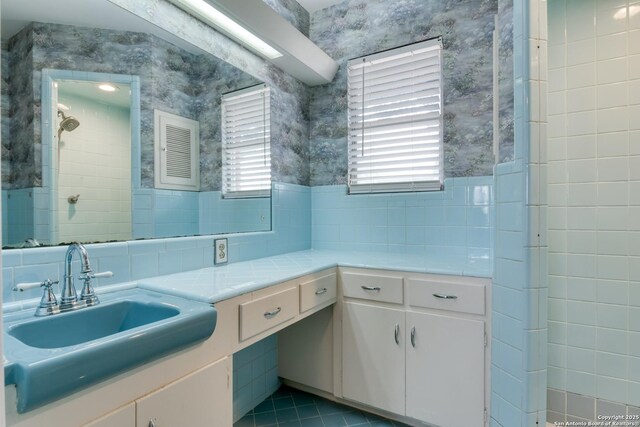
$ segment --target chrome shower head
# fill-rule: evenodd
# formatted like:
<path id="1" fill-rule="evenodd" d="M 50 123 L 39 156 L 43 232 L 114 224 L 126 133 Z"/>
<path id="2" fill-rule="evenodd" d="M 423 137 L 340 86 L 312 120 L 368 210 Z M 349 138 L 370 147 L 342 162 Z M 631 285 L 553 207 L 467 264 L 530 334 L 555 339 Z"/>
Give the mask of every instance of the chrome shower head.
<path id="1" fill-rule="evenodd" d="M 59 140 L 63 131 L 71 132 L 77 128 L 80 124 L 80 123 L 75 117 L 71 116 L 66 116 L 62 110 L 58 110 L 58 116 L 62 117 L 62 121 L 60 124 L 58 131 L 58 138 Z"/>

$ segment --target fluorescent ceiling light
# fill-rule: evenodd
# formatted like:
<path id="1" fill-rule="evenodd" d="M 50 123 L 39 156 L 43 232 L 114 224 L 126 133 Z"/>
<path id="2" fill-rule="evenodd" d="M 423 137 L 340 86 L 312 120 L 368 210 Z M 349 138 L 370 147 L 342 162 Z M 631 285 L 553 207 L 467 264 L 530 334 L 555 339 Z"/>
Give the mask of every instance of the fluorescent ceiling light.
<path id="1" fill-rule="evenodd" d="M 101 83 L 103 84 L 98 85 L 98 88 L 103 91 L 108 92 L 114 92 L 118 90 L 119 89 L 115 86 L 111 84 L 105 83 Z"/>
<path id="2" fill-rule="evenodd" d="M 207 2 L 203 0 L 169 0 L 207 23 L 214 26 L 240 41 L 246 45 L 269 59 L 273 59 L 281 57 L 281 53 L 215 8 Z"/>

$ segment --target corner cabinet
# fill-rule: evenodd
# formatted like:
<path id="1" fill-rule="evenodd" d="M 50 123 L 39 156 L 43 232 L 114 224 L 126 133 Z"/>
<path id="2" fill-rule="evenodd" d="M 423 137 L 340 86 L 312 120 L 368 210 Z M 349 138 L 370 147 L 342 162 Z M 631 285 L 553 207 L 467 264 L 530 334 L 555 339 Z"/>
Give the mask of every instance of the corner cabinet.
<path id="1" fill-rule="evenodd" d="M 486 296 L 489 281 L 485 279 L 451 276 L 422 275 L 351 269 L 341 269 L 340 280 L 342 293 L 341 328 L 341 389 L 336 393 L 345 399 L 400 416 L 405 423 L 414 420 L 444 427 L 481 427 L 486 423 L 488 358 L 487 339 Z"/>

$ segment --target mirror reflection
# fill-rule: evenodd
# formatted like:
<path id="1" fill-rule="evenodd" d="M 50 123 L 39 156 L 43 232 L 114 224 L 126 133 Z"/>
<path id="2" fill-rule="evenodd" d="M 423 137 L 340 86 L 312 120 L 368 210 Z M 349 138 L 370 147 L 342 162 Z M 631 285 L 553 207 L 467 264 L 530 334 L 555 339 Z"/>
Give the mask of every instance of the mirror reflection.
<path id="1" fill-rule="evenodd" d="M 95 10 L 91 19 L 81 9 L 82 23 L 71 22 L 15 0 L 4 0 L 2 6 L 2 211 L 4 247 L 28 247 L 77 241 L 94 242 L 269 230 L 271 226 L 271 205 L 268 192 L 223 195 L 223 166 L 223 159 L 234 164 L 267 163 L 264 158 L 254 159 L 248 149 L 223 152 L 222 97 L 254 87 L 263 88 L 262 82 L 234 67 L 179 40 L 169 38 L 116 7 L 106 14 L 98 1 L 83 7 Z M 244 133 L 238 140 L 244 146 L 259 128 L 260 154 L 268 140 L 269 116 L 261 112 L 268 122 L 257 124 L 251 119 L 253 131 Z"/>

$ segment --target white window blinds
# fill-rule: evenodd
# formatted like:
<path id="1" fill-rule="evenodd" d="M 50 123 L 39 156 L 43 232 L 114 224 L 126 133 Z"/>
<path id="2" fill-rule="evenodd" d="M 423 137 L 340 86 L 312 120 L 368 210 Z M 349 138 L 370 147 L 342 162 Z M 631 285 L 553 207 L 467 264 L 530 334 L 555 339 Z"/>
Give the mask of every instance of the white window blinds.
<path id="1" fill-rule="evenodd" d="M 350 193 L 438 190 L 442 188 L 443 175 L 442 120 L 442 42 L 439 38 L 348 61 L 348 160 Z"/>
<path id="2" fill-rule="evenodd" d="M 269 196 L 271 188 L 270 122 L 270 89 L 265 85 L 254 87 L 223 95 L 222 100 L 222 189 L 224 197 L 233 198 L 262 197 Z"/>

